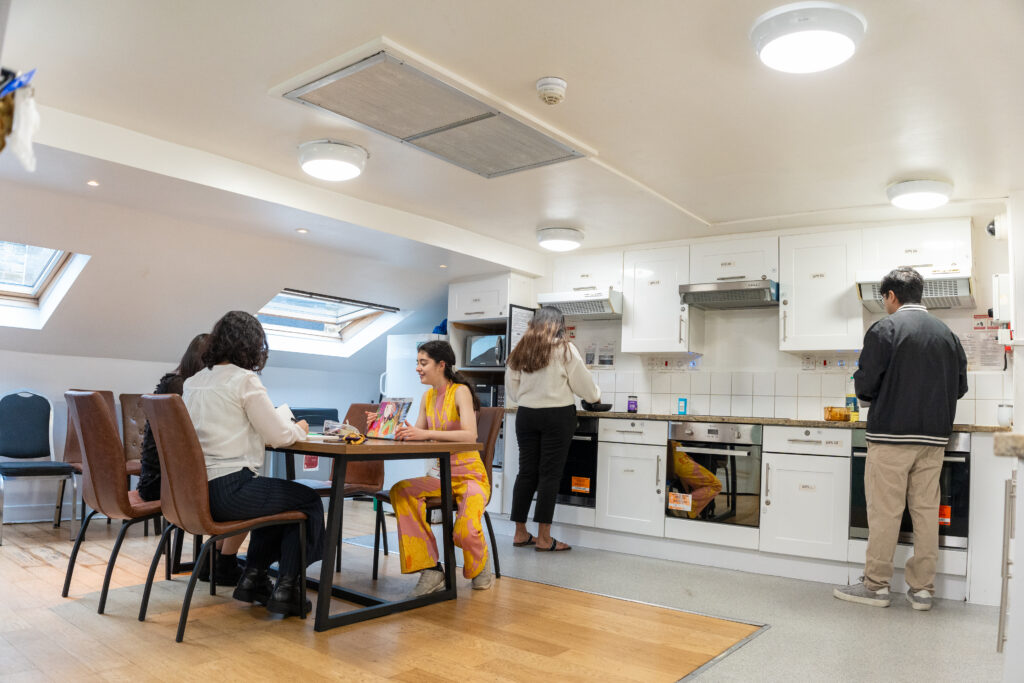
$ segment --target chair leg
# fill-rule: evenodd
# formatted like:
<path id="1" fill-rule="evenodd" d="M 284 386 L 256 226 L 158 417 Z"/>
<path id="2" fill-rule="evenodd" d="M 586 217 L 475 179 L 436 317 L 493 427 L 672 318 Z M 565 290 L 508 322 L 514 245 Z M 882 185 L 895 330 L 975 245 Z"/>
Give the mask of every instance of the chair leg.
<path id="1" fill-rule="evenodd" d="M 107 565 L 98 608 L 98 613 L 103 614 L 108 593 L 110 581 L 115 563 L 128 528 L 140 520 L 137 519 L 133 520 L 124 520 L 110 555 Z"/>
<path id="2" fill-rule="evenodd" d="M 307 569 L 306 562 L 306 525 L 305 521 L 298 522 L 299 532 L 300 558 L 300 569 L 298 598 L 299 602 L 299 611 L 302 619 L 306 619 L 307 613 L 305 608 L 307 587 L 306 584 L 306 573 Z M 340 550 L 339 552 L 339 561 L 340 559 Z"/>
<path id="3" fill-rule="evenodd" d="M 372 579 L 377 581 L 378 575 L 378 561 L 380 544 L 381 530 L 383 523 L 383 513 L 378 503 L 375 527 L 373 556 Z"/>
<path id="4" fill-rule="evenodd" d="M 4 477 L 0 474 L 0 547 L 3 543 L 3 521 L 4 499 Z"/>
<path id="5" fill-rule="evenodd" d="M 74 530 L 74 523 L 77 518 L 78 512 L 77 504 L 78 486 L 73 474 L 70 477 L 72 485 L 72 505 L 71 524 L 69 529 L 69 533 L 73 538 Z M 85 506 L 83 501 L 81 510 L 84 518 L 85 510 Z M 83 483 L 83 497 L 84 495 L 84 481 Z M 79 521 L 79 525 L 81 526 L 81 521 Z"/>
<path id="6" fill-rule="evenodd" d="M 77 556 L 81 543 L 84 538 L 89 522 L 96 513 L 94 510 L 82 523 L 80 527 L 79 532 L 70 555 L 64 584 L 62 592 L 62 597 L 67 597 L 68 595 L 73 572 Z"/>
<path id="7" fill-rule="evenodd" d="M 210 551 L 209 556 L 209 570 L 210 596 L 216 596 L 216 586 L 215 573 L 217 561 L 217 557 L 219 553 L 214 542 L 214 545 Z M 200 565 L 196 564 L 196 568 Z"/>
<path id="8" fill-rule="evenodd" d="M 147 576 L 138 619 L 141 621 L 145 620 L 146 613 L 151 590 L 157 566 L 165 544 L 167 543 L 171 532 L 175 529 L 174 525 L 168 523 L 162 534 L 153 557 Z"/>
<path id="9" fill-rule="evenodd" d="M 378 509 L 378 514 L 382 537 L 383 551 L 386 557 L 389 553 L 388 540 L 386 526 L 386 516 L 381 504 Z"/>
<path id="10" fill-rule="evenodd" d="M 499 559 L 498 556 L 498 550 L 492 524 L 488 513 L 485 509 L 483 517 L 486 523 L 489 535 L 491 552 L 493 559 L 495 578 L 501 578 Z"/>
<path id="11" fill-rule="evenodd" d="M 176 636 L 176 642 L 182 642 L 191 601 L 198 578 L 198 569 L 211 551 L 215 548 L 215 540 L 212 538 L 203 544 L 198 558 L 196 558 L 195 567 L 190 576 L 185 595 L 179 620 L 178 628 Z M 215 577 L 211 576 L 211 580 Z"/>
<path id="12" fill-rule="evenodd" d="M 60 528 L 63 509 L 63 501 L 66 485 L 66 478 L 62 478 L 59 483 L 58 493 L 55 508 L 53 528 Z"/>

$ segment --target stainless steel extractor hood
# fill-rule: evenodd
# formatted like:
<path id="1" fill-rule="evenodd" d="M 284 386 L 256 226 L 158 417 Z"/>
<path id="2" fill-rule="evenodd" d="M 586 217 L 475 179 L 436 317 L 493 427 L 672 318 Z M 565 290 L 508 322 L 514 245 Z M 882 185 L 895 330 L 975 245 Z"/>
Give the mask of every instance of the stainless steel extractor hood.
<path id="1" fill-rule="evenodd" d="M 976 304 L 974 295 L 975 291 L 970 269 L 963 269 L 954 267 L 944 268 L 922 268 L 918 269 L 924 281 L 921 303 L 928 309 L 975 308 Z M 885 309 L 880 290 L 880 283 L 886 272 L 881 271 L 861 271 L 856 274 L 858 293 L 865 309 L 875 313 L 884 313 Z"/>
<path id="2" fill-rule="evenodd" d="M 565 292 L 557 292 L 537 295 L 538 304 L 542 306 L 551 306 L 560 310 L 566 317 L 594 319 L 620 319 L 622 314 L 622 292 L 610 288 L 600 289 L 595 288 Z"/>
<path id="3" fill-rule="evenodd" d="M 771 280 L 763 279 L 761 280 L 751 280 L 680 285 L 679 292 L 682 303 L 703 310 L 716 310 L 778 306 L 778 283 Z"/>

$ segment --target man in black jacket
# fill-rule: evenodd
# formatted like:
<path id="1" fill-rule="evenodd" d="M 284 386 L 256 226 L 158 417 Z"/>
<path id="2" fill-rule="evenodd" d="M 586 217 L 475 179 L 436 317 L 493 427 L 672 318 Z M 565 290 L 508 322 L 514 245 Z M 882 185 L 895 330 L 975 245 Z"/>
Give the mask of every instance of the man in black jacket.
<path id="1" fill-rule="evenodd" d="M 868 516 L 869 533 L 863 583 L 835 588 L 833 592 L 838 599 L 881 607 L 890 605 L 889 585 L 893 572 L 893 558 L 905 504 L 909 506 L 914 532 L 914 556 L 906 562 L 907 598 L 915 610 L 931 609 L 938 549 L 939 478 L 945 446 L 951 433 L 958 398 L 967 393 L 966 356 L 957 336 L 921 305 L 923 278 L 913 268 L 901 268 L 891 271 L 881 282 L 880 289 L 888 316 L 871 326 L 866 335 L 854 380 L 858 399 L 870 405 L 866 435 L 868 449 L 864 483 Z"/>

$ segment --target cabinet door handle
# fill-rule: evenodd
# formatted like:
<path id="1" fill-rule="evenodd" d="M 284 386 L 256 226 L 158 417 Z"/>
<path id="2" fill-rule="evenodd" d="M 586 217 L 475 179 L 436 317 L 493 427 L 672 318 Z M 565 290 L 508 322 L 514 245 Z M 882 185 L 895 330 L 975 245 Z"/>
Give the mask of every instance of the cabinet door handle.
<path id="1" fill-rule="evenodd" d="M 481 310 L 481 311 L 464 312 L 463 315 L 482 315 L 486 312 Z"/>
<path id="2" fill-rule="evenodd" d="M 765 463 L 766 471 L 766 487 L 765 496 L 766 500 L 770 497 L 771 473 L 770 463 Z"/>
<path id="3" fill-rule="evenodd" d="M 934 267 L 934 264 L 930 263 L 923 263 L 921 264 L 908 264 L 904 266 L 899 266 L 902 267 L 909 267 L 913 268 L 926 267 Z"/>
<path id="4" fill-rule="evenodd" d="M 793 443 L 822 444 L 822 440 L 793 438 L 789 438 L 791 439 L 787 439 L 788 442 Z"/>
<path id="5" fill-rule="evenodd" d="M 783 332 L 782 340 L 783 342 L 787 341 L 787 311 L 783 309 L 782 314 L 782 334 Z"/>
<path id="6" fill-rule="evenodd" d="M 747 277 L 744 275 L 736 275 L 734 276 L 726 276 L 715 278 L 719 281 L 732 280 L 741 280 Z"/>
<path id="7" fill-rule="evenodd" d="M 679 319 L 679 343 L 682 344 L 684 343 L 683 332 L 684 316 L 680 314 Z"/>
<path id="8" fill-rule="evenodd" d="M 656 477 L 656 488 L 660 488 L 661 459 L 661 455 L 657 456 Z"/>

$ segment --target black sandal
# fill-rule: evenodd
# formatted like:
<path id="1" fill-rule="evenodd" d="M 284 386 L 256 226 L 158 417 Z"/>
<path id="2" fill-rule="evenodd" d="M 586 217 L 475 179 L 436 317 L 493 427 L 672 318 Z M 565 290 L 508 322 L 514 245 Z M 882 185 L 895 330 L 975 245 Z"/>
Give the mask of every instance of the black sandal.
<path id="1" fill-rule="evenodd" d="M 529 534 L 529 539 L 525 541 L 517 542 L 513 542 L 513 547 L 525 547 L 530 546 L 535 544 L 535 537 L 531 534 Z"/>

